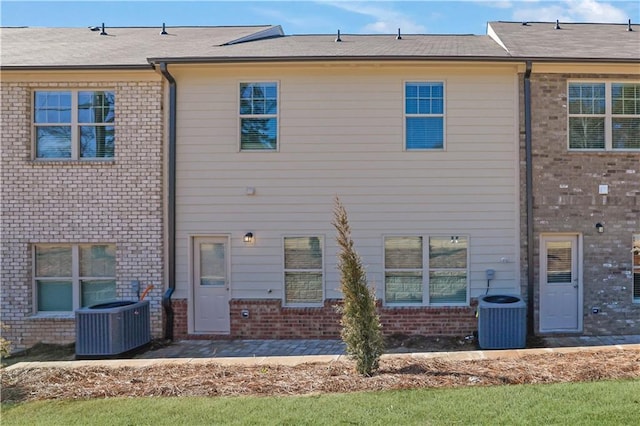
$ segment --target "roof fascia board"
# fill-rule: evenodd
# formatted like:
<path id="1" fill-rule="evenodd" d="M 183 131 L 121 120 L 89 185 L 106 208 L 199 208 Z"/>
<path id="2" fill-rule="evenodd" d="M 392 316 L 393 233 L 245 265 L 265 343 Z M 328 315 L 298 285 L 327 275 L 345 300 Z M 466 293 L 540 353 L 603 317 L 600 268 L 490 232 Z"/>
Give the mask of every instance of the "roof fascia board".
<path id="1" fill-rule="evenodd" d="M 11 65 L 0 65 L 0 70 L 13 71 L 74 71 L 97 70 L 111 70 L 115 71 L 124 70 L 143 70 L 148 71 L 154 69 L 154 63 L 149 64 L 131 65 L 54 65 L 34 66 L 28 65 L 19 65 L 15 66 Z"/>
<path id="2" fill-rule="evenodd" d="M 149 63 L 156 64 L 163 62 L 169 64 L 205 64 L 228 63 L 250 63 L 279 62 L 317 62 L 321 61 L 328 62 L 357 61 L 427 61 L 474 62 L 478 61 L 491 62 L 524 62 L 528 61 L 546 63 L 613 63 L 617 64 L 626 63 L 631 64 L 640 63 L 640 59 L 610 58 L 579 58 L 531 57 L 524 57 L 510 56 L 506 57 L 472 56 L 352 56 L 324 56 L 290 57 L 278 56 L 280 57 L 186 57 L 164 58 L 148 58 Z"/>

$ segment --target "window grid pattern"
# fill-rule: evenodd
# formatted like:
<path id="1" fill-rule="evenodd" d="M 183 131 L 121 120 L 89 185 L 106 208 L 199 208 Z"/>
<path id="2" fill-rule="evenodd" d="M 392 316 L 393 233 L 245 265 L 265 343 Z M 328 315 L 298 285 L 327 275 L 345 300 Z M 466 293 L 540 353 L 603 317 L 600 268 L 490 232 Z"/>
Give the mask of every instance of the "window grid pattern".
<path id="1" fill-rule="evenodd" d="M 323 251 L 321 238 L 316 236 L 309 237 L 284 237 L 284 269 L 285 305 L 317 305 L 322 303 L 324 298 L 323 285 L 324 278 L 323 269 Z"/>
<path id="2" fill-rule="evenodd" d="M 409 150 L 432 149 L 444 149 L 444 82 L 406 82 L 405 87 L 405 129 L 406 135 L 405 148 Z"/>
<path id="3" fill-rule="evenodd" d="M 391 236 L 384 239 L 385 303 L 391 305 L 459 305 L 468 303 L 468 272 L 467 268 L 468 238 L 459 236 L 451 237 L 431 237 L 427 239 L 421 236 Z M 423 242 L 428 240 L 428 246 Z"/>
<path id="4" fill-rule="evenodd" d="M 578 150 L 635 150 L 640 149 L 640 83 L 590 82 L 570 82 L 568 86 L 568 127 L 569 149 Z"/>
<path id="5" fill-rule="evenodd" d="M 255 83 L 240 83 L 240 146 L 241 150 L 268 150 L 272 151 L 277 150 L 278 117 L 278 90 L 277 83 L 273 82 L 257 82 Z"/>
<path id="6" fill-rule="evenodd" d="M 68 159 L 72 160 L 109 159 L 113 158 L 115 153 L 115 96 L 113 91 L 34 91 L 34 150 L 36 159 Z"/>
<path id="7" fill-rule="evenodd" d="M 115 265 L 115 246 L 110 244 L 85 245 L 36 245 L 34 249 L 35 281 L 34 286 L 37 296 L 37 312 L 43 313 L 58 312 L 70 312 L 78 308 L 116 300 Z"/>

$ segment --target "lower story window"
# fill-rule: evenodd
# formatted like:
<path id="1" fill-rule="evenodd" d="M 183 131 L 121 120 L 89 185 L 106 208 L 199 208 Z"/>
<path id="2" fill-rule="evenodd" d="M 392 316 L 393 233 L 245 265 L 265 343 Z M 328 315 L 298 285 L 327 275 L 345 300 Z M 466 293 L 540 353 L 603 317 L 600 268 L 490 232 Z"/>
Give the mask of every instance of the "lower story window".
<path id="1" fill-rule="evenodd" d="M 636 302 L 640 302 L 640 234 L 633 235 L 633 246 L 632 250 L 633 256 L 633 300 Z"/>
<path id="2" fill-rule="evenodd" d="M 116 300 L 115 267 L 115 245 L 109 244 L 88 244 L 70 245 L 44 244 L 35 246 L 34 251 L 35 274 L 34 283 L 38 312 L 70 312 L 78 308 Z"/>
<path id="3" fill-rule="evenodd" d="M 468 238 L 459 236 L 445 237 L 399 236 L 401 237 L 386 237 L 384 243 L 385 257 L 385 303 L 403 305 L 423 305 L 427 304 L 438 305 L 457 305 L 467 303 L 468 285 L 467 257 L 468 245 Z M 428 247 L 423 243 L 428 240 Z"/>
<path id="4" fill-rule="evenodd" d="M 321 304 L 323 300 L 323 262 L 322 241 L 320 237 L 311 236 L 313 237 L 284 237 L 284 274 L 285 296 L 285 304 L 290 305 Z"/>

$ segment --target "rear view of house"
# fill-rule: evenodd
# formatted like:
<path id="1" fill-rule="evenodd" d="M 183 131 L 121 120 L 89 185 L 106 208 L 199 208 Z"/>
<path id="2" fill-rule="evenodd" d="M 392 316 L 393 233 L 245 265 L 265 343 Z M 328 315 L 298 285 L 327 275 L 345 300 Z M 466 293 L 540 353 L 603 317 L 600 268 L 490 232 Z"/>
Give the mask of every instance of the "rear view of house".
<path id="1" fill-rule="evenodd" d="M 336 338 L 339 334 L 340 281 L 332 219 L 336 196 L 347 209 L 356 247 L 378 299 L 385 334 L 468 335 L 477 330 L 476 301 L 484 294 L 516 294 L 528 301 L 530 330 L 536 333 L 640 334 L 640 211 L 640 28 L 630 25 L 491 22 L 486 35 L 285 35 L 280 26 L 53 29 L 2 28 L 2 321 L 16 349 L 40 342 L 74 342 L 74 310 L 107 300 L 134 299 L 148 286 L 153 337 L 188 338 Z"/>

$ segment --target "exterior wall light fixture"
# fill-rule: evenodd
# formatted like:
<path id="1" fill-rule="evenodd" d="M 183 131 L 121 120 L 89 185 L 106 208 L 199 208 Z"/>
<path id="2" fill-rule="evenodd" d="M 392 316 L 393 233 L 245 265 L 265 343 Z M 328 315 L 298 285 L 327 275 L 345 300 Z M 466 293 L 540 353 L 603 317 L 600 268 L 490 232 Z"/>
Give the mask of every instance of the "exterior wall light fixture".
<path id="1" fill-rule="evenodd" d="M 598 233 L 603 233 L 604 231 L 604 227 L 602 223 L 597 223 L 595 226 L 597 230 Z"/>
<path id="2" fill-rule="evenodd" d="M 253 243 L 254 241 L 254 237 L 252 232 L 248 232 L 244 235 L 243 240 L 246 243 Z"/>

